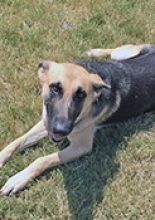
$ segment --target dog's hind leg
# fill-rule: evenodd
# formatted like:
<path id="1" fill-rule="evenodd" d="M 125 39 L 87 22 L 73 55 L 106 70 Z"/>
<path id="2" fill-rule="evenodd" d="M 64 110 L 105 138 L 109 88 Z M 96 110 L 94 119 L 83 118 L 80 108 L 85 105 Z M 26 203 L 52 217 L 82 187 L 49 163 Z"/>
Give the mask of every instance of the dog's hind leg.
<path id="1" fill-rule="evenodd" d="M 44 125 L 43 120 L 42 120 L 39 122 L 31 129 L 24 135 L 18 138 L 14 141 L 11 143 L 0 152 L 0 167 L 2 167 L 6 160 L 7 160 L 11 157 L 14 152 L 20 151 L 26 148 L 27 147 L 34 145 L 37 142 L 44 137 L 47 136 L 47 131 Z"/>
<path id="2" fill-rule="evenodd" d="M 144 44 L 140 45 L 126 45 L 113 49 L 91 49 L 86 52 L 86 54 L 90 57 L 104 57 L 109 56 L 112 58 L 110 59 L 119 60 L 124 60 L 132 58 L 144 53 L 146 53 L 150 50 L 151 50 L 153 46 L 149 44 Z"/>
<path id="3" fill-rule="evenodd" d="M 87 51 L 86 52 L 87 56 L 92 57 L 105 57 L 110 56 L 113 50 L 114 49 L 103 49 L 97 48 L 95 49 L 91 49 Z"/>

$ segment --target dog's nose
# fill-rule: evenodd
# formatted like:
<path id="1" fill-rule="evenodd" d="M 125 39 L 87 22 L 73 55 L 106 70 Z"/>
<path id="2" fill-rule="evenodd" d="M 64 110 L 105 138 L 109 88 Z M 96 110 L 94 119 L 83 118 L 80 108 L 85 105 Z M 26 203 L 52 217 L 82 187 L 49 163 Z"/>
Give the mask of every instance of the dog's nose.
<path id="1" fill-rule="evenodd" d="M 67 136 L 70 132 L 71 131 L 71 127 L 70 122 L 63 117 L 59 118 L 57 118 L 54 123 L 53 126 L 53 132 L 54 134 L 58 134 L 63 136 Z"/>
<path id="2" fill-rule="evenodd" d="M 53 132 L 54 134 L 58 134 L 62 136 L 67 136 L 69 134 L 70 130 L 69 126 L 64 124 L 62 124 L 58 122 L 58 124 L 57 122 L 53 128 Z"/>

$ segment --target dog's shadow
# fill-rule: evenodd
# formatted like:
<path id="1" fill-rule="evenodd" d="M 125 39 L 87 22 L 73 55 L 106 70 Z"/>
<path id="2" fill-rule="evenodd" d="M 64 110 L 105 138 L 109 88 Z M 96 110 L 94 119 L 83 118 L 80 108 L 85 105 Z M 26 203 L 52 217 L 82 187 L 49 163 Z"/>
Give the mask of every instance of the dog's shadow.
<path id="1" fill-rule="evenodd" d="M 76 220 L 80 219 L 82 220 L 87 219 L 92 220 L 93 218 L 94 207 L 102 201 L 104 196 L 104 189 L 107 184 L 112 181 L 113 177 L 119 170 L 119 163 L 116 162 L 116 153 L 118 149 L 125 148 L 129 139 L 135 132 L 144 131 L 148 131 L 152 126 L 155 119 L 155 114 L 149 113 L 135 119 L 116 125 L 109 126 L 105 127 L 98 131 L 95 136 L 93 152 L 90 154 L 74 162 L 64 166 L 60 168 L 63 174 L 65 187 L 67 191 L 68 203 L 71 214 L 71 218 Z"/>

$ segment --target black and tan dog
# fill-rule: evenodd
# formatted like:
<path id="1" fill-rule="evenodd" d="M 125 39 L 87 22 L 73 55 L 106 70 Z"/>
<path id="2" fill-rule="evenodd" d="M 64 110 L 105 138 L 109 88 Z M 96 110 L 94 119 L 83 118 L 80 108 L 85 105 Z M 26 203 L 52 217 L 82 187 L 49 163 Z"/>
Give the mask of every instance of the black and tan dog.
<path id="1" fill-rule="evenodd" d="M 90 56 L 100 56 L 111 55 L 112 60 L 103 62 L 99 61 L 84 61 L 73 63 L 64 63 L 60 64 L 49 61 L 45 61 L 39 64 L 39 68 L 38 72 L 43 90 L 42 94 L 43 98 L 43 111 L 42 120 L 27 133 L 10 144 L 0 152 L 0 166 L 2 167 L 6 160 L 10 158 L 14 152 L 21 150 L 32 145 L 48 134 L 51 141 L 60 142 L 67 136 L 71 144 L 63 150 L 44 157 L 39 158 L 22 171 L 9 179 L 1 190 L 1 195 L 11 195 L 25 187 L 28 182 L 36 177 L 46 169 L 53 167 L 59 164 L 65 163 L 86 154 L 92 150 L 94 130 L 104 123 L 111 123 L 120 121 L 140 114 L 147 111 L 155 108 L 155 47 L 150 45 L 140 45 L 138 46 L 128 45 L 114 49 L 92 49 L 86 53 Z"/>

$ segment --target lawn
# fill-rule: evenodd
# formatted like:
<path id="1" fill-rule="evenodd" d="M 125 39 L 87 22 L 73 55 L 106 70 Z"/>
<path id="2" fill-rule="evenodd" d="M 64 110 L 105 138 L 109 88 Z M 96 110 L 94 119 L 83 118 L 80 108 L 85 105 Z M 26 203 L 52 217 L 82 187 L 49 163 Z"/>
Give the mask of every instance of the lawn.
<path id="1" fill-rule="evenodd" d="M 123 44 L 134 43 L 155 43 L 155 0 L 98 0 L 94 1 L 90 0 L 35 0 L 0 0 L 0 148 L 2 148 L 17 137 L 21 135 L 34 125 L 41 117 L 42 100 L 40 96 L 41 88 L 37 76 L 37 70 L 38 62 L 42 59 L 49 59 L 62 62 L 84 59 L 88 59 L 83 52 L 88 49 L 95 47 L 115 47 Z M 94 220 L 155 220 L 155 113 L 152 112 L 120 124 L 103 128 L 95 136 L 93 152 L 71 163 L 53 169 L 31 182 L 25 190 L 12 197 L 0 197 L 0 219 L 7 220 Z M 38 145 L 12 157 L 0 171 L 0 187 L 4 184 L 8 178 L 21 170 L 37 158 L 55 151 L 64 146 L 53 146 L 46 137 Z"/>

